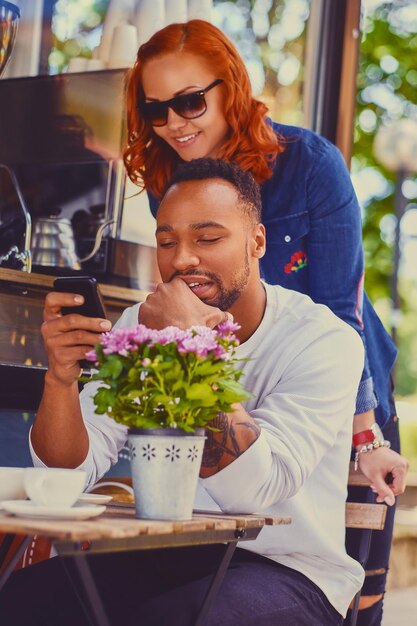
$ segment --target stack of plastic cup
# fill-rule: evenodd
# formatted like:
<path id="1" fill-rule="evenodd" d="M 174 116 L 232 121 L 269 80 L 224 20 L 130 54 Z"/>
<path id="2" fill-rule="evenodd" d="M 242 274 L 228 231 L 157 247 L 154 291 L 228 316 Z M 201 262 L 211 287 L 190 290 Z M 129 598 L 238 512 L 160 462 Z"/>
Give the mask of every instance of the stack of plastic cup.
<path id="1" fill-rule="evenodd" d="M 109 58 L 107 66 L 110 69 L 129 67 L 133 65 L 136 57 L 138 46 L 138 41 L 137 30 L 135 26 L 131 24 L 119 24 L 114 29 L 110 49 Z"/>

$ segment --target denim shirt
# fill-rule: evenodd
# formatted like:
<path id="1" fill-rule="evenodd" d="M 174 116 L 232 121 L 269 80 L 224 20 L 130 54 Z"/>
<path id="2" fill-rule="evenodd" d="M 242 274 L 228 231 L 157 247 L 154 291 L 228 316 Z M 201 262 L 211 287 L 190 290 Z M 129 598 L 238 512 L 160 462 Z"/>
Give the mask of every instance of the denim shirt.
<path id="1" fill-rule="evenodd" d="M 332 143 L 309 130 L 270 122 L 285 149 L 277 158 L 272 177 L 261 185 L 262 209 L 262 220 L 266 228 L 266 254 L 261 260 L 261 276 L 267 283 L 280 285 L 309 295 L 313 301 L 327 305 L 335 314 L 357 330 L 365 344 L 365 364 L 357 396 L 356 414 L 375 409 L 376 417 L 380 425 L 384 425 L 392 414 L 390 372 L 396 357 L 397 350 L 374 310 L 364 291 L 364 267 L 362 243 L 362 227 L 360 210 L 346 165 L 339 151 Z M 156 215 L 157 203 L 154 198 L 150 198 L 151 211 Z"/>

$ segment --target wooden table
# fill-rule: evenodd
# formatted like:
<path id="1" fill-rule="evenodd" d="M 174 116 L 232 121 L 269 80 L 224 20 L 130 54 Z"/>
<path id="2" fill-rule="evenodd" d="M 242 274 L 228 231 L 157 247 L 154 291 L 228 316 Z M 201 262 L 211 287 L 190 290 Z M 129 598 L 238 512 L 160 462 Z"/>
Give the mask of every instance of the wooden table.
<path id="1" fill-rule="evenodd" d="M 0 532 L 6 533 L 9 543 L 15 535 L 24 535 L 25 539 L 17 552 L 4 570 L 0 578 L 0 588 L 4 585 L 34 535 L 46 537 L 50 539 L 59 556 L 65 559 L 72 559 L 88 597 L 90 606 L 90 619 L 99 626 L 109 626 L 109 621 L 95 583 L 86 557 L 100 553 L 225 543 L 225 551 L 200 610 L 197 620 L 193 626 L 203 626 L 211 604 L 219 588 L 231 559 L 239 541 L 254 540 L 265 525 L 278 525 L 292 523 L 289 517 L 273 517 L 253 515 L 226 515 L 201 511 L 196 511 L 191 521 L 160 521 L 136 519 L 133 506 L 127 504 L 113 505 L 107 507 L 104 515 L 88 520 L 45 520 L 12 516 L 0 511 Z"/>

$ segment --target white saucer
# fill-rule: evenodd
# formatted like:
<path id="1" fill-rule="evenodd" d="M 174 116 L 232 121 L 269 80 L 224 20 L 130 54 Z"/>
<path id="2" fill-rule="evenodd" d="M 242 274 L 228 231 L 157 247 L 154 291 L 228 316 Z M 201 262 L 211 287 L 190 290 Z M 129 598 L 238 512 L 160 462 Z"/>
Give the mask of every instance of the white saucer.
<path id="1" fill-rule="evenodd" d="M 114 498 L 110 495 L 101 494 L 87 493 L 83 493 L 77 501 L 77 505 L 80 504 L 100 504 L 104 505 L 110 502 Z"/>
<path id="2" fill-rule="evenodd" d="M 7 501 L 2 501 L 0 505 L 4 510 L 17 516 L 24 517 L 33 517 L 45 519 L 86 519 L 97 516 L 105 511 L 105 506 L 91 505 L 81 504 L 66 508 L 57 508 L 37 505 L 29 500 L 11 500 Z"/>

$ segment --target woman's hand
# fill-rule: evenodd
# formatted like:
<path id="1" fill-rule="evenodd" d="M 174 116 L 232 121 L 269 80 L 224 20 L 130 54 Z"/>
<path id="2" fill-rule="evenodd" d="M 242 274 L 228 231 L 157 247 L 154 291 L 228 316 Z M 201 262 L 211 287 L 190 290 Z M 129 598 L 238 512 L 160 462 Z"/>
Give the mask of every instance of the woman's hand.
<path id="1" fill-rule="evenodd" d="M 384 502 L 389 505 L 395 504 L 395 496 L 399 495 L 404 492 L 406 485 L 406 477 L 409 465 L 406 459 L 396 452 L 388 448 L 381 447 L 368 452 L 359 454 L 358 463 L 361 471 L 370 481 L 372 490 L 377 494 L 376 502 Z M 393 482 L 386 483 L 388 478 Z"/>
<path id="2" fill-rule="evenodd" d="M 359 454 L 358 461 L 359 467 L 364 475 L 370 480 L 372 489 L 377 495 L 377 502 L 385 502 L 389 505 L 395 504 L 395 496 L 399 495 L 404 492 L 406 485 L 406 477 L 409 465 L 407 460 L 395 451 L 385 447 L 381 447 L 368 452 Z M 375 421 L 375 411 L 371 410 L 364 413 L 354 415 L 353 430 L 353 434 L 369 429 Z"/>

